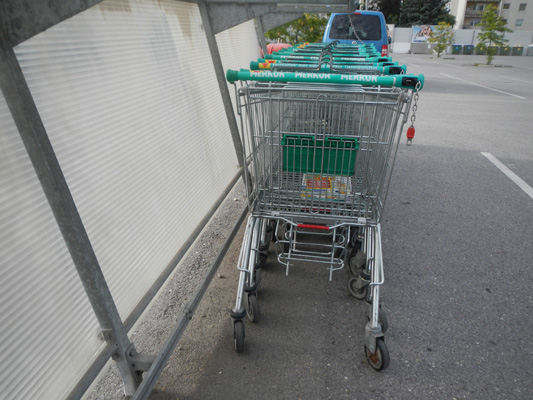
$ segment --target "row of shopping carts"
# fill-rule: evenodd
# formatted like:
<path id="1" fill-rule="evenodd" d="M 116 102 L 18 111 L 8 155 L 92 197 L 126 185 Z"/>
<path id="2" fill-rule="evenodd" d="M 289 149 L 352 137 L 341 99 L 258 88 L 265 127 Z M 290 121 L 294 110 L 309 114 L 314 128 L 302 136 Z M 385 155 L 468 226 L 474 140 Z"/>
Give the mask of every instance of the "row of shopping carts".
<path id="1" fill-rule="evenodd" d="M 290 48 L 252 62 L 248 69 L 226 71 L 228 81 L 235 84 L 236 102 L 241 125 L 241 134 L 247 165 L 245 169 L 250 212 L 238 262 L 239 279 L 235 304 L 231 311 L 236 352 L 244 352 L 245 318 L 256 323 L 261 318 L 257 296 L 261 269 L 265 263 L 272 240 L 278 261 L 285 265 L 287 274 L 295 261 L 328 265 L 330 281 L 333 273 L 346 267 L 349 271 L 348 290 L 356 298 L 368 303 L 368 321 L 365 327 L 365 353 L 370 365 L 377 371 L 387 367 L 390 357 L 383 338 L 389 324 L 379 304 L 380 288 L 384 281 L 380 223 L 402 130 L 423 86 L 423 75 L 406 75 L 406 67 L 376 53 L 373 46 L 331 44 L 306 44 Z M 411 141 L 414 129 L 411 125 L 409 132 Z"/>

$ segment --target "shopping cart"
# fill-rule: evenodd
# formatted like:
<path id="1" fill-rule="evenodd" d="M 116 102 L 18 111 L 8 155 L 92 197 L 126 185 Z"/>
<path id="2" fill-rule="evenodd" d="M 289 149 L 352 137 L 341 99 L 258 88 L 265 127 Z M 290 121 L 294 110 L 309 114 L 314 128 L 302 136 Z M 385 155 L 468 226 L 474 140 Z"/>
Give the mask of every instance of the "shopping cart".
<path id="1" fill-rule="evenodd" d="M 336 73 L 345 73 L 390 75 L 398 75 L 406 73 L 406 65 L 389 65 L 385 66 L 375 63 L 354 63 L 346 64 L 337 63 L 332 60 L 325 60 L 319 59 L 315 62 L 304 63 L 268 62 L 264 60 L 252 61 L 250 64 L 250 70 L 294 71 L 302 72 L 306 71 Z"/>
<path id="2" fill-rule="evenodd" d="M 385 316 L 379 305 L 379 290 L 384 280 L 380 227 L 380 223 L 402 128 L 407 120 L 412 99 L 423 86 L 423 76 L 405 75 L 390 76 L 356 75 L 316 72 L 252 71 L 227 71 L 228 82 L 235 83 L 237 104 L 246 159 L 249 163 L 246 178 L 250 211 L 237 268 L 240 272 L 235 305 L 231 311 L 234 325 L 234 341 L 237 352 L 244 351 L 244 320 L 246 316 L 255 323 L 261 318 L 257 296 L 260 274 L 271 239 L 275 241 L 277 260 L 286 266 L 286 275 L 295 261 L 321 263 L 329 266 L 329 276 L 346 265 L 351 273 L 348 283 L 349 291 L 354 297 L 367 301 L 369 322 L 365 326 L 365 352 L 370 365 L 379 371 L 389 364 L 389 354 L 384 341 L 384 334 L 388 326 Z"/>
<path id="3" fill-rule="evenodd" d="M 276 52 L 264 59 L 260 59 L 256 62 L 250 64 L 250 70 L 263 69 L 290 71 L 315 71 L 347 73 L 366 74 L 405 74 L 405 66 L 399 66 L 397 62 L 393 62 L 390 57 L 383 57 L 376 52 L 372 46 L 368 49 L 359 45 L 340 45 L 333 43 L 327 45 L 321 44 L 308 44 Z"/>

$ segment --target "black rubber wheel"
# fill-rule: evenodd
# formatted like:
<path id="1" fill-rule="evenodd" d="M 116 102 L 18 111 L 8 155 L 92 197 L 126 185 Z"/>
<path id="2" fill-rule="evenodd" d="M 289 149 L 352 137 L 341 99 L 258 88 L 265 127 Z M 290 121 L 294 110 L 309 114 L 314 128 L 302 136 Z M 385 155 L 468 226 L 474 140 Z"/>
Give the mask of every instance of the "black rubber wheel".
<path id="1" fill-rule="evenodd" d="M 351 233 L 350 240 L 350 242 L 349 243 L 352 248 L 356 246 L 361 246 L 363 238 L 362 239 L 362 235 L 361 228 L 354 228 Z"/>
<path id="2" fill-rule="evenodd" d="M 360 250 L 362 246 L 362 242 L 356 239 L 357 233 L 355 233 L 350 242 L 350 243 L 352 246 L 351 252 L 353 256 L 354 255 L 356 254 L 358 250 Z"/>
<path id="3" fill-rule="evenodd" d="M 357 276 L 361 274 L 364 269 L 364 266 L 360 267 L 359 268 L 356 264 L 355 257 L 350 257 L 350 258 L 348 262 L 348 268 L 351 274 Z"/>
<path id="4" fill-rule="evenodd" d="M 366 257 L 364 253 L 360 252 L 360 248 L 355 251 L 351 251 L 348 262 L 348 268 L 350 272 L 354 275 L 361 275 L 364 270 L 366 263 Z"/>
<path id="5" fill-rule="evenodd" d="M 292 239 L 291 241 L 288 236 L 290 236 L 290 228 L 291 230 L 290 224 L 285 224 L 284 227 L 283 232 L 283 236 L 282 236 L 284 241 L 283 244 L 283 249 L 284 253 L 288 253 L 289 252 L 290 244 L 288 243 L 292 243 Z"/>
<path id="6" fill-rule="evenodd" d="M 254 267 L 254 271 L 253 276 L 251 282 L 247 282 L 246 286 L 245 287 L 245 291 L 248 293 L 252 293 L 257 292 L 261 279 L 261 274 L 260 269 Z"/>
<path id="7" fill-rule="evenodd" d="M 272 242 L 276 242 L 277 240 L 277 227 L 278 225 L 276 221 L 274 220 L 272 220 L 270 225 L 272 232 Z"/>
<path id="8" fill-rule="evenodd" d="M 376 352 L 371 354 L 369 350 L 365 345 L 365 352 L 367 360 L 371 367 L 376 371 L 380 371 L 388 367 L 390 363 L 390 355 L 386 345 L 383 338 L 376 338 Z"/>
<path id="9" fill-rule="evenodd" d="M 386 332 L 388 329 L 388 321 L 385 313 L 380 306 L 378 313 L 378 321 L 381 326 L 381 329 L 382 333 L 386 333 Z M 367 315 L 367 320 L 370 321 L 370 316 Z"/>
<path id="10" fill-rule="evenodd" d="M 272 232 L 267 232 L 263 241 L 260 242 L 259 249 L 261 251 L 266 251 L 268 250 L 270 246 L 270 242 L 272 241 Z"/>
<path id="11" fill-rule="evenodd" d="M 258 256 L 258 259 L 255 268 L 257 269 L 261 269 L 266 265 L 267 255 L 262 253 L 261 252 Z"/>
<path id="12" fill-rule="evenodd" d="M 348 281 L 348 288 L 351 295 L 355 298 L 359 300 L 363 300 L 366 299 L 368 286 L 364 286 L 363 288 L 357 288 L 356 285 L 358 278 L 358 276 L 351 276 Z"/>
<path id="13" fill-rule="evenodd" d="M 248 297 L 247 302 L 248 307 L 247 308 L 247 316 L 250 321 L 255 323 L 259 322 L 260 318 L 260 310 L 258 302 L 256 293 L 249 293 L 247 297 Z"/>
<path id="14" fill-rule="evenodd" d="M 261 270 L 258 268 L 254 268 L 253 280 L 254 284 L 254 285 L 258 287 L 261 281 Z"/>
<path id="15" fill-rule="evenodd" d="M 240 320 L 236 320 L 235 322 L 234 320 L 234 343 L 235 349 L 237 353 L 242 353 L 244 350 L 244 339 L 245 337 L 244 322 Z"/>

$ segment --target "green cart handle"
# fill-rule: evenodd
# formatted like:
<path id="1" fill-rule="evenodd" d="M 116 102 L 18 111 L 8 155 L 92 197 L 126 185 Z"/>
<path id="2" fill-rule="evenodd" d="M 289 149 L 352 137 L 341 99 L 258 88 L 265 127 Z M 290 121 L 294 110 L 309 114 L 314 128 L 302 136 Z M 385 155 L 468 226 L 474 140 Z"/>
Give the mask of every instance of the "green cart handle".
<path id="1" fill-rule="evenodd" d="M 334 61 L 338 62 L 345 61 L 357 61 L 380 62 L 388 62 L 392 61 L 392 57 L 376 57 L 358 56 L 353 57 L 335 57 Z M 273 54 L 264 58 L 267 60 L 284 60 L 288 58 L 295 60 L 318 60 L 320 56 L 314 55 L 282 55 Z"/>
<path id="2" fill-rule="evenodd" d="M 364 51 L 356 51 L 349 49 L 340 49 L 337 48 L 329 50 L 333 56 L 348 56 L 346 57 L 357 56 L 381 57 L 381 53 L 376 52 Z M 325 51 L 322 49 L 307 49 L 300 49 L 294 50 L 290 52 L 286 51 L 273 52 L 272 54 L 280 56 L 301 55 L 319 55 Z"/>
<path id="3" fill-rule="evenodd" d="M 390 66 L 397 66 L 399 65 L 398 61 L 373 62 L 367 60 L 351 61 L 338 61 L 334 60 L 333 63 L 334 66 L 343 65 L 366 65 L 383 66 L 381 67 Z M 301 63 L 301 64 L 308 63 L 315 64 L 318 62 L 319 58 L 312 60 L 296 60 L 295 62 L 291 62 L 286 60 L 277 60 L 266 58 L 258 58 L 257 61 L 259 63 L 277 63 L 279 62 L 284 63 L 288 63 L 288 62 L 296 64 Z"/>
<path id="4" fill-rule="evenodd" d="M 374 86 L 397 87 L 411 89 L 415 89 L 419 83 L 419 90 L 423 88 L 424 80 L 424 75 L 394 75 L 388 76 L 366 75 L 333 74 L 322 72 L 294 72 L 272 71 L 265 70 L 261 71 L 239 70 L 241 71 L 227 70 L 226 75 L 228 82 L 233 83 L 239 81 L 287 82 L 316 83 L 349 84 L 356 84 L 366 86 Z"/>
<path id="5" fill-rule="evenodd" d="M 406 65 L 396 66 L 387 66 L 365 65 L 331 65 L 323 63 L 320 67 L 320 71 L 325 72 L 331 72 L 332 66 L 335 72 L 344 72 L 338 70 L 365 71 L 375 71 L 379 73 L 388 75 L 405 74 L 406 72 Z M 269 64 L 271 63 L 261 63 L 252 61 L 250 64 L 250 70 L 270 70 L 296 69 L 300 69 L 303 73 L 305 69 L 313 71 L 313 68 L 318 71 L 317 64 L 279 63 Z"/>

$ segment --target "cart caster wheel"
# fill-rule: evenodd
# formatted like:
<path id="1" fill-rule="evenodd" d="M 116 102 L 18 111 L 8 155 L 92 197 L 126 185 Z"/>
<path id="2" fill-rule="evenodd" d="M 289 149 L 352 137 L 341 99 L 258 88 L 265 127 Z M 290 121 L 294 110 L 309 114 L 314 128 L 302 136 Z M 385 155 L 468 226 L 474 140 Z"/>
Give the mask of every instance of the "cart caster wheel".
<path id="1" fill-rule="evenodd" d="M 246 293 L 252 293 L 257 292 L 261 279 L 261 274 L 260 269 L 256 268 L 254 268 L 253 278 L 251 284 L 246 284 L 245 289 Z"/>
<path id="2" fill-rule="evenodd" d="M 360 275 L 363 273 L 366 263 L 366 254 L 359 250 L 355 251 L 352 251 L 348 262 L 348 268 L 350 272 L 354 275 Z"/>
<path id="3" fill-rule="evenodd" d="M 269 234 L 268 232 L 265 238 L 263 243 L 262 241 L 259 246 L 259 250 L 262 251 L 268 251 L 269 247 L 270 247 L 270 243 L 272 239 L 272 233 L 270 232 Z"/>
<path id="4" fill-rule="evenodd" d="M 235 321 L 234 322 L 234 343 L 235 349 L 237 353 L 242 353 L 244 350 L 244 340 L 245 336 L 244 323 L 242 320 L 237 320 Z"/>
<path id="5" fill-rule="evenodd" d="M 270 230 L 271 228 L 272 234 L 271 241 L 275 243 L 277 240 L 277 225 L 278 225 L 276 221 L 271 221 Z M 267 230 L 268 232 L 268 227 Z"/>
<path id="6" fill-rule="evenodd" d="M 274 240 L 275 236 L 275 233 L 277 225 L 277 221 L 275 220 L 269 220 L 266 231 L 271 234 L 271 240 Z"/>
<path id="7" fill-rule="evenodd" d="M 355 261 L 355 257 L 351 257 L 353 258 L 350 258 L 348 264 L 348 268 L 351 274 L 357 276 L 361 274 L 364 269 L 364 266 L 360 267 L 357 266 Z"/>
<path id="8" fill-rule="evenodd" d="M 266 227 L 265 236 L 261 242 L 259 246 L 259 250 L 262 251 L 266 251 L 269 249 L 270 245 L 271 242 L 274 241 L 274 231 L 270 222 L 268 222 Z"/>
<path id="9" fill-rule="evenodd" d="M 258 270 L 261 269 L 265 266 L 267 259 L 267 255 L 262 253 L 260 253 L 255 267 L 257 271 Z"/>
<path id="10" fill-rule="evenodd" d="M 352 249 L 351 253 L 354 255 L 356 254 L 358 250 L 360 250 L 362 246 L 362 242 L 361 241 L 357 239 L 358 233 L 354 233 L 351 238 L 349 243 Z"/>
<path id="11" fill-rule="evenodd" d="M 293 235 L 291 235 L 291 225 L 287 223 L 287 224 L 284 225 L 282 238 L 283 240 L 283 249 L 284 253 L 288 253 L 294 239 Z"/>
<path id="12" fill-rule="evenodd" d="M 378 321 L 381 327 L 381 330 L 383 334 L 387 332 L 388 328 L 388 321 L 385 313 L 380 306 L 378 313 Z M 370 321 L 370 317 L 371 316 L 367 315 L 367 321 Z"/>
<path id="13" fill-rule="evenodd" d="M 260 269 L 256 268 L 255 267 L 253 276 L 253 280 L 255 284 L 255 286 L 257 286 L 258 287 L 261 281 L 261 273 Z"/>
<path id="14" fill-rule="evenodd" d="M 248 319 L 252 322 L 259 322 L 260 318 L 260 311 L 256 293 L 249 293 L 247 297 L 248 297 L 247 306 L 248 304 L 247 311 L 247 315 Z"/>
<path id="15" fill-rule="evenodd" d="M 383 370 L 383 369 L 387 368 L 390 362 L 390 356 L 386 345 L 382 338 L 376 338 L 376 352 L 371 354 L 369 350 L 365 345 L 365 352 L 367 360 L 370 365 L 374 370 L 379 371 Z"/>
<path id="16" fill-rule="evenodd" d="M 350 241 L 352 246 L 357 242 L 362 243 L 364 239 L 365 231 L 365 229 L 367 228 L 359 226 L 361 227 L 354 227 L 354 228 L 351 233 Z"/>
<path id="17" fill-rule="evenodd" d="M 359 300 L 363 300 L 366 299 L 368 286 L 364 286 L 363 288 L 357 288 L 356 285 L 359 277 L 357 276 L 353 276 L 349 278 L 348 283 L 348 288 L 351 295 L 355 298 Z"/>

